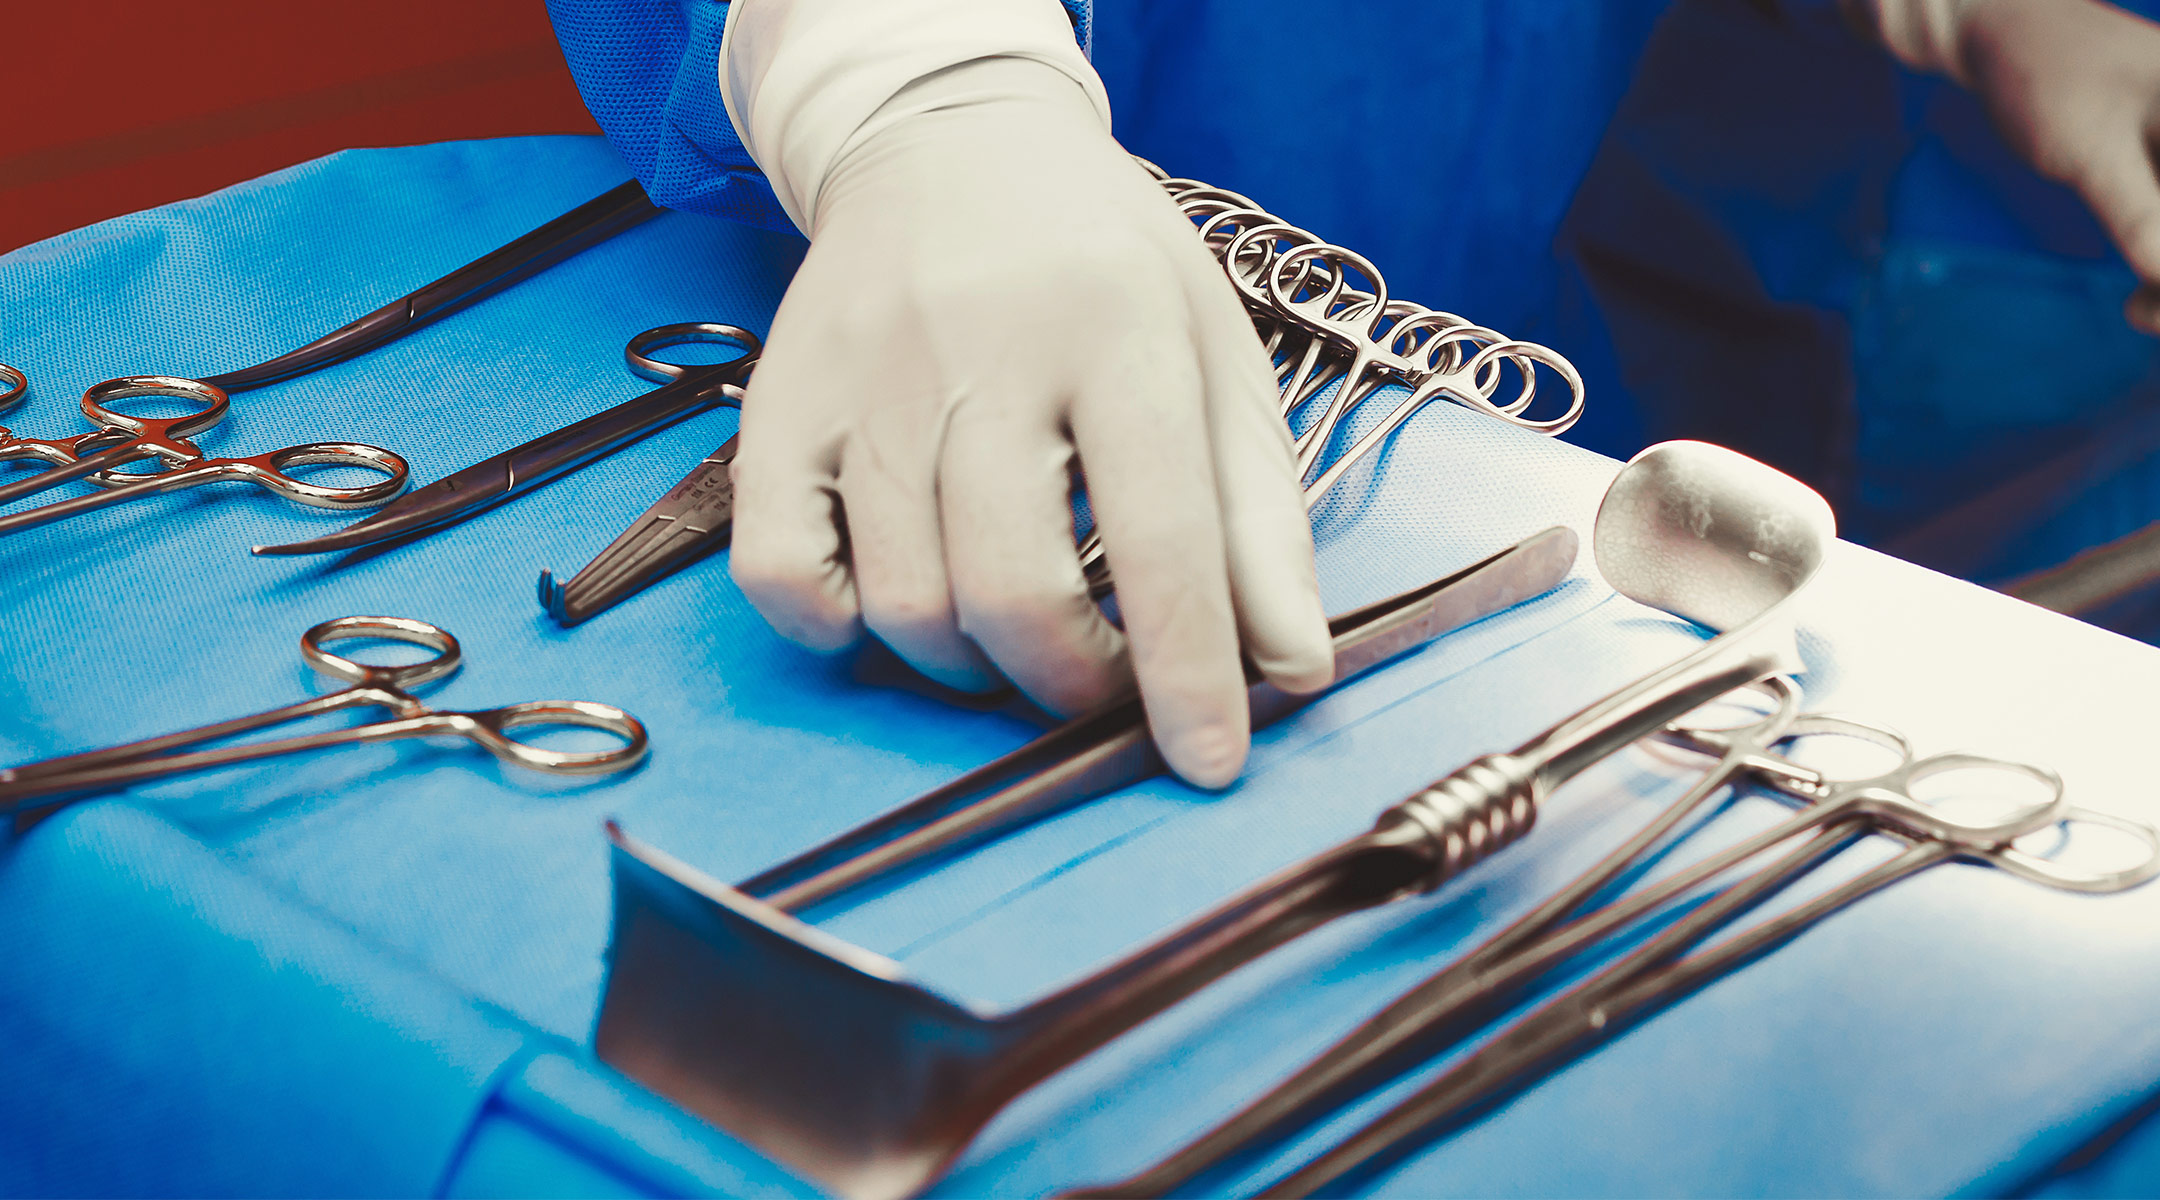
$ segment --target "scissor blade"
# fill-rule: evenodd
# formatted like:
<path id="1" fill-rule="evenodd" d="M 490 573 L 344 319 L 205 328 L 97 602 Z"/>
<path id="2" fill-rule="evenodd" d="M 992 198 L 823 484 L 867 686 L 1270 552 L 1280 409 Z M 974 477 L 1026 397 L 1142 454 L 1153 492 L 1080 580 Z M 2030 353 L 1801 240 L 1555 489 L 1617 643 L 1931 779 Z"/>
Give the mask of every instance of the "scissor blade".
<path id="1" fill-rule="evenodd" d="M 786 911 L 797 911 L 936 858 L 947 857 L 1080 803 L 1160 774 L 1167 768 L 1149 737 L 1140 703 L 1128 698 L 1080 716 L 993 762 L 744 881 L 740 889 Z M 1557 526 L 1451 575 L 1331 620 L 1337 664 L 1334 686 L 1446 634 L 1553 590 L 1568 576 L 1579 544 L 1573 530 Z M 1253 729 L 1281 719 L 1316 697 L 1285 693 L 1264 682 L 1247 663 Z"/>
<path id="2" fill-rule="evenodd" d="M 730 468 L 739 441 L 733 437 L 696 467 L 564 585 L 557 585 L 550 572 L 542 571 L 539 584 L 540 603 L 561 626 L 574 625 L 610 607 L 698 557 L 726 545 L 731 531 L 733 496 Z"/>
<path id="3" fill-rule="evenodd" d="M 439 279 L 301 347 L 259 364 L 204 379 L 231 392 L 259 387 L 304 374 L 394 340 L 438 318 L 522 280 L 638 224 L 660 212 L 633 179 Z"/>
<path id="4" fill-rule="evenodd" d="M 365 547 L 442 526 L 508 498 L 514 489 L 508 454 L 496 456 L 405 495 L 365 519 L 336 532 L 305 541 L 273 546 L 254 546 L 252 552 L 258 555 L 292 555 L 330 553 Z"/>
<path id="5" fill-rule="evenodd" d="M 678 380 L 486 460 L 411 493 L 359 523 L 323 537 L 285 545 L 253 547 L 257 555 L 326 553 L 353 549 L 411 535 L 452 523 L 538 486 L 709 406 L 730 402 L 726 385 L 741 385 L 754 363 L 754 355 L 723 366 L 690 372 Z"/>

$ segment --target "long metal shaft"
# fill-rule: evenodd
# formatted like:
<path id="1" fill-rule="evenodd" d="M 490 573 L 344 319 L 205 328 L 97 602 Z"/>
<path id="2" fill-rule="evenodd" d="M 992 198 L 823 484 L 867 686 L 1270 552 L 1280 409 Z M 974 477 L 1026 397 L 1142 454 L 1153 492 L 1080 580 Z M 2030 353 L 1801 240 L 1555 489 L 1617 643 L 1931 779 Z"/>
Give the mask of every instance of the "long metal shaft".
<path id="1" fill-rule="evenodd" d="M 51 466 L 30 477 L 0 487 L 0 505 L 5 505 L 67 482 L 153 456 L 151 451 L 135 443 L 124 443 L 85 456 L 71 463 Z"/>
<path id="2" fill-rule="evenodd" d="M 1944 843 L 1923 842 L 1890 861 L 1688 959 L 1673 961 L 1738 916 L 1810 871 L 1869 830 L 1864 819 L 1827 829 L 1761 870 L 1733 884 L 1618 961 L 1540 1008 L 1445 1074 L 1318 1157 L 1259 1190 L 1256 1195 L 1289 1198 L 1310 1197 L 1400 1160 L 1407 1152 L 1465 1124 L 1652 1014 L 1791 940 L 1830 914 L 1956 853 Z"/>

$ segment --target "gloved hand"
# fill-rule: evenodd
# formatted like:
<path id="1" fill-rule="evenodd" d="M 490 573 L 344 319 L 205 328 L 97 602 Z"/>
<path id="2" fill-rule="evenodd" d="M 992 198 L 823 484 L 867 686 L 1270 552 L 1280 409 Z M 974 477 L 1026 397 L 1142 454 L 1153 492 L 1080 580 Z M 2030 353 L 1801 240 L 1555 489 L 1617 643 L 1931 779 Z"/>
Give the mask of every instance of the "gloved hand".
<path id="1" fill-rule="evenodd" d="M 2130 323 L 2148 333 L 2160 334 L 2160 177 L 2156 177 L 2155 144 L 2160 141 L 2160 26 L 2099 0 L 1866 0 L 1887 46 L 1909 65 L 1950 75 L 1980 95 L 2007 141 L 2040 172 L 2077 190 L 2143 284 L 2125 307 Z"/>
<path id="2" fill-rule="evenodd" d="M 1095 105 L 1068 74 L 1024 57 L 988 57 L 949 67 L 908 84 L 883 104 L 826 169 L 760 161 L 806 218 L 812 246 L 782 303 L 743 407 L 731 571 L 744 593 L 781 633 L 815 650 L 839 650 L 872 632 L 932 679 L 973 691 L 1007 678 L 1048 709 L 1070 714 L 1139 687 L 1156 740 L 1173 770 L 1200 786 L 1224 786 L 1241 768 L 1250 736 L 1239 643 L 1273 683 L 1300 692 L 1327 684 L 1333 657 L 1315 581 L 1310 534 L 1268 364 L 1241 305 L 1189 224 L 1109 135 Z M 1089 599 L 1076 556 L 1068 493 L 1079 470 L 1117 582 L 1122 632 Z"/>

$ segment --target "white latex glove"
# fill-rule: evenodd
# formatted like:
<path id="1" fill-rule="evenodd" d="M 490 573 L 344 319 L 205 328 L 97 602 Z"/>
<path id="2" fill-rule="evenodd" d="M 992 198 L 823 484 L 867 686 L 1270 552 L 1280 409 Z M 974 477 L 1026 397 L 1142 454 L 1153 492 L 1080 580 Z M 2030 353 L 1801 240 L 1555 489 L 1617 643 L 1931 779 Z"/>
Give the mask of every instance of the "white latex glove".
<path id="1" fill-rule="evenodd" d="M 731 565 L 741 589 L 779 632 L 815 650 L 839 650 L 872 632 L 928 676 L 964 690 L 994 687 L 1003 675 L 1048 709 L 1070 714 L 1139 687 L 1157 744 L 1176 773 L 1204 787 L 1228 784 L 1242 767 L 1250 732 L 1239 644 L 1273 683 L 1300 692 L 1327 684 L 1333 657 L 1315 581 L 1310 534 L 1268 364 L 1241 305 L 1187 221 L 1107 133 L 1101 112 L 1069 73 L 1028 57 L 966 61 L 905 85 L 848 140 L 828 169 L 762 162 L 805 210 L 812 245 L 780 308 L 744 405 Z M 1123 632 L 1089 599 L 1075 552 L 1069 495 L 1075 466 L 1084 477 L 1117 583 Z"/>
<path id="2" fill-rule="evenodd" d="M 1980 95 L 2007 141 L 2040 172 L 2075 189 L 2099 220 L 2142 284 L 2126 305 L 2126 318 L 2144 332 L 2160 334 L 2160 176 L 2156 176 L 2155 145 L 2160 139 L 2160 26 L 2099 0 L 1862 0 L 1892 53 L 1916 68 L 1947 74 Z"/>

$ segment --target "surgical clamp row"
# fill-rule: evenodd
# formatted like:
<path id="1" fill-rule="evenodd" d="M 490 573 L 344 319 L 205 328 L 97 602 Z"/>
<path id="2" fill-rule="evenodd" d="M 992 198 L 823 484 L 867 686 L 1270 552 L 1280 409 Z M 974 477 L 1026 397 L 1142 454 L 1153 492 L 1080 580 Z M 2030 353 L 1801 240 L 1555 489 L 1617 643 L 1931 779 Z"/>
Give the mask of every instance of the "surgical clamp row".
<path id="1" fill-rule="evenodd" d="M 1922 867 L 1956 858 L 1992 866 L 2049 887 L 2095 893 L 2136 887 L 2160 871 L 2160 835 L 2145 824 L 2067 804 L 2061 779 L 2044 767 L 1959 753 L 1917 757 L 1901 734 L 1859 719 L 1798 711 L 1799 688 L 1789 677 L 1775 676 L 1752 686 L 1769 702 L 1762 716 L 1722 728 L 1698 717 L 1669 725 L 1660 738 L 1711 758 L 1710 768 L 1645 826 L 1546 901 L 1396 1000 L 1262 1096 L 1146 1169 L 1113 1184 L 1075 1190 L 1073 1196 L 1159 1196 L 1184 1187 L 1296 1132 L 1352 1100 L 1470 1039 L 1560 970 L 1727 873 L 1779 850 L 1787 852 L 1723 889 L 1580 986 L 1556 998 L 1413 1098 L 1306 1165 L 1262 1189 L 1262 1195 L 1307 1195 L 1381 1162 L 1414 1139 L 1430 1136 L 1530 1084 L 1577 1052 L 1759 956 L 1845 905 Z M 1564 925 L 1583 905 L 1675 840 L 1674 832 L 1716 798 L 1751 782 L 1804 805 L 1787 818 Z M 1673 961 L 1730 919 L 1870 832 L 1886 834 L 1909 847 L 1899 858 L 1691 959 Z M 2143 843 L 2141 858 L 2117 870 L 2085 873 L 2016 847 L 2022 837 L 2079 825 L 2113 828 Z M 1991 819 L 1961 819 L 1918 798 L 1918 784 L 1963 772 L 1995 775 L 2032 795 Z M 1890 754 L 1892 764 L 1874 775 L 1848 779 L 1795 760 L 1785 749 L 1825 738 L 1852 739 Z"/>
<path id="2" fill-rule="evenodd" d="M 1366 258 L 1281 220 L 1245 196 L 1192 179 L 1171 177 L 1141 160 L 1216 256 L 1244 303 L 1276 368 L 1280 414 L 1296 431 L 1295 447 L 1308 510 L 1314 509 L 1347 473 L 1427 403 L 1443 398 L 1524 430 L 1553 437 L 1573 426 L 1583 411 L 1585 392 L 1581 376 L 1566 358 L 1537 343 L 1515 340 L 1450 313 L 1391 297 L 1381 272 Z M 1396 403 L 1330 460 L 1335 435 L 1353 411 L 1393 386 Z M 1545 418 L 1526 415 L 1536 399 L 1538 364 L 1558 374 L 1569 391 L 1561 412 Z M 1091 532 L 1080 546 L 1084 569 L 1099 593 L 1108 587 L 1107 564 L 1099 537 Z M 1515 396 L 1496 404 L 1495 395 L 1510 366 L 1520 383 Z"/>

